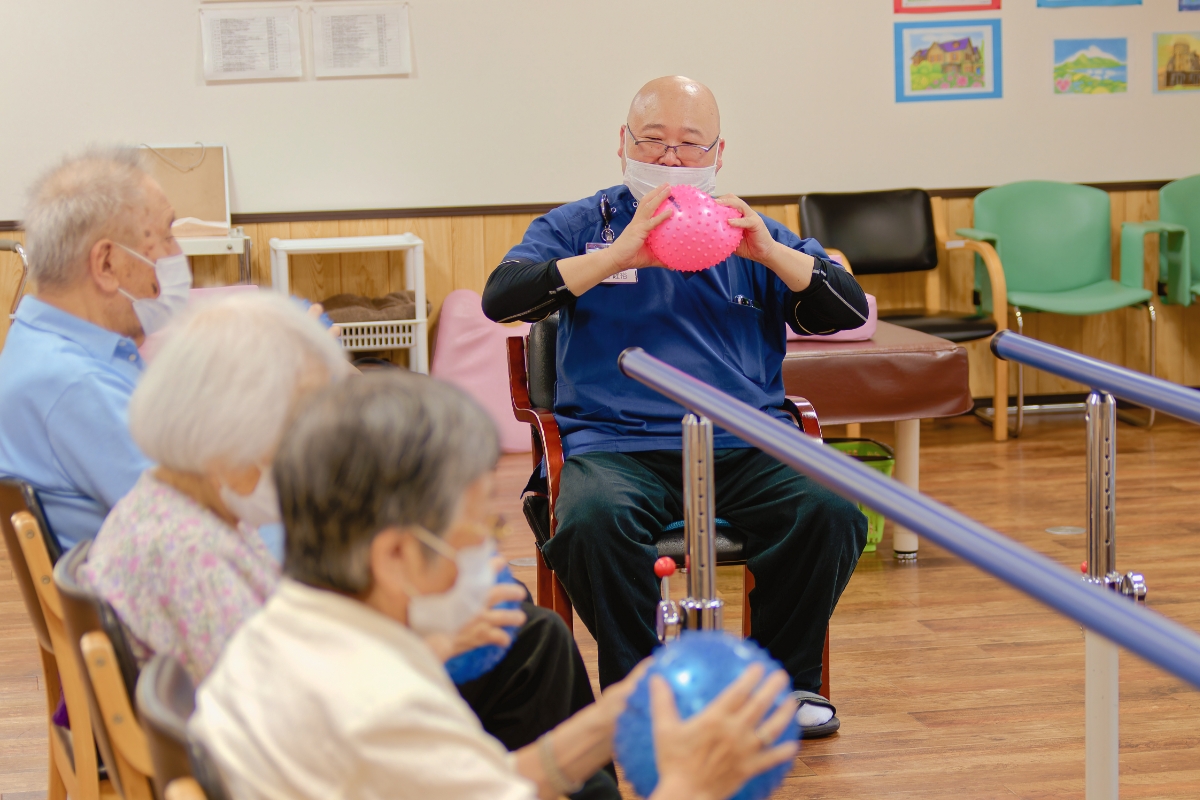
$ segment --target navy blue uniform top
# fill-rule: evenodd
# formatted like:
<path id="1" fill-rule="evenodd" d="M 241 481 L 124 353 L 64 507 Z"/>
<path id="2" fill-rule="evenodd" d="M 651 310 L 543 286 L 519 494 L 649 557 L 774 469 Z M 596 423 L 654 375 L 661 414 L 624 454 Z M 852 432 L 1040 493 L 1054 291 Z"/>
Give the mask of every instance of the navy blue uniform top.
<path id="1" fill-rule="evenodd" d="M 554 210 L 532 222 L 521 243 L 512 249 L 490 279 L 484 295 L 484 309 L 492 319 L 519 318 L 535 320 L 559 310 L 555 411 L 566 455 L 598 451 L 626 452 L 681 448 L 682 407 L 619 372 L 617 357 L 632 345 L 759 409 L 785 418 L 782 370 L 788 323 L 801 334 L 862 325 L 866 316 L 866 298 L 851 276 L 832 263 L 815 239 L 802 239 L 772 219 L 763 219 L 773 239 L 819 259 L 812 286 L 800 293 L 792 293 L 780 278 L 761 263 L 734 256 L 704 271 L 689 273 L 660 268 L 638 269 L 636 283 L 600 284 L 576 298 L 564 287 L 555 260 L 585 254 L 587 243 L 602 242 L 601 198 L 607 195 L 614 212 L 609 226 L 618 237 L 632 218 L 637 206 L 627 187 L 617 186 Z M 824 308 L 848 322 L 821 330 L 806 330 L 798 310 L 811 297 L 815 312 Z M 749 447 L 741 440 L 719 429 L 714 431 L 714 448 Z M 514 302 L 525 307 L 510 315 Z"/>

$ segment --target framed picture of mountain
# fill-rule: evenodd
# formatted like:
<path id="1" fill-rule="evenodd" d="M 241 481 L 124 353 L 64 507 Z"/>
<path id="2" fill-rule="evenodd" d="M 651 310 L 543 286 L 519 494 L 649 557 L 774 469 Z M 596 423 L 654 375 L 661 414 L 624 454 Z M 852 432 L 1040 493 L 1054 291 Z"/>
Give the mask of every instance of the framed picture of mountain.
<path id="1" fill-rule="evenodd" d="M 1143 4 L 1142 0 L 1038 0 L 1037 7 L 1054 8 L 1090 6 L 1118 6 L 1139 5 Z"/>
<path id="2" fill-rule="evenodd" d="M 982 99 L 1002 97 L 1002 68 L 1001 23 L 998 19 L 895 23 L 895 85 L 897 102 Z"/>
<path id="3" fill-rule="evenodd" d="M 1089 39 L 1062 39 L 1054 41 L 1054 93 L 1059 94 L 1109 94 L 1126 92 L 1128 88 L 1127 40 L 1123 38 L 1093 38 Z"/>
<path id="4" fill-rule="evenodd" d="M 937 13 L 988 10 L 999 10 L 1001 6 L 1001 0 L 894 0 L 894 13 Z"/>
<path id="5" fill-rule="evenodd" d="M 1155 73 L 1155 92 L 1193 92 L 1200 91 L 1200 30 L 1191 32 L 1167 33 L 1154 33 Z"/>

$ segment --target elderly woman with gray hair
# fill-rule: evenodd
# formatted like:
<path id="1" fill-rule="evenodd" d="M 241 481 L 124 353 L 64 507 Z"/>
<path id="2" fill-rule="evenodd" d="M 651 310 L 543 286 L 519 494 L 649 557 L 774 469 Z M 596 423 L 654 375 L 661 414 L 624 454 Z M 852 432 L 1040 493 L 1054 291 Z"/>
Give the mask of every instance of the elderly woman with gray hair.
<path id="1" fill-rule="evenodd" d="M 455 800 L 552 797 L 580 790 L 582 780 L 610 760 L 615 723 L 642 672 L 636 672 L 531 744 L 511 754 L 485 732 L 457 693 L 424 636 L 434 631 L 448 636 L 482 606 L 483 569 L 494 546 L 485 519 L 498 448 L 496 432 L 486 414 L 456 388 L 414 375 L 375 374 L 329 388 L 309 401 L 285 434 L 273 466 L 287 535 L 283 582 L 263 610 L 238 631 L 200 692 L 189 730 L 209 749 L 235 798 L 386 797 Z M 702 712 L 681 722 L 667 684 L 658 677 L 650 682 L 660 783 L 654 799 L 729 798 L 747 778 L 794 757 L 796 742 L 771 747 L 796 710 L 790 702 L 766 718 L 771 702 L 789 682 L 782 670 L 768 676 L 754 666 Z"/>

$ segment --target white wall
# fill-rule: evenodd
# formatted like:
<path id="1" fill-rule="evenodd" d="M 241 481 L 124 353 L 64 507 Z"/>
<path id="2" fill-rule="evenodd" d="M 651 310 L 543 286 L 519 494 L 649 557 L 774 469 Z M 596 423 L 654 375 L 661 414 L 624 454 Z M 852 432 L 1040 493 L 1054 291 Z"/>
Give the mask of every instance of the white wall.
<path id="1" fill-rule="evenodd" d="M 720 188 L 750 195 L 918 186 L 980 186 L 1033 177 L 1093 182 L 1171 178 L 1200 172 L 1200 94 L 1152 94 L 1151 32 L 1200 29 L 1200 13 L 1178 13 L 1176 0 L 1146 0 L 1143 7 L 1036 10 L 1034 0 L 1005 0 L 1003 11 L 948 16 L 1003 19 L 1004 100 L 895 104 L 892 23 L 921 17 L 892 14 L 890 0 L 411 0 L 415 74 L 410 78 L 206 85 L 201 76 L 197 0 L 4 0 L 0 5 L 0 176 L 0 220 L 20 218 L 25 186 L 60 155 L 89 142 L 225 142 L 230 149 L 234 213 L 526 203 L 570 200 L 619 181 L 615 139 L 630 97 L 647 78 L 679 72 L 709 83 L 721 102 L 728 147 Z M 1053 38 L 1124 35 L 1129 39 L 1130 91 L 1116 96 L 1054 96 L 1051 79 Z"/>

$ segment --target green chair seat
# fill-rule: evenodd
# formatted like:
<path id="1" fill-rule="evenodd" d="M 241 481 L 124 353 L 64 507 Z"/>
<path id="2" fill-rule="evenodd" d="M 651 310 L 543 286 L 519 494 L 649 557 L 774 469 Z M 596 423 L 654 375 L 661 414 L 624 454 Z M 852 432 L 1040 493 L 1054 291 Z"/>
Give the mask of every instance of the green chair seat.
<path id="1" fill-rule="evenodd" d="M 1024 310 L 1048 312 L 1071 315 L 1088 315 L 1102 313 L 1142 303 L 1152 298 L 1153 294 L 1149 290 L 1131 287 L 1112 280 L 1107 280 L 1076 289 L 1054 292 L 1009 291 L 1008 296 L 1009 303 Z"/>

